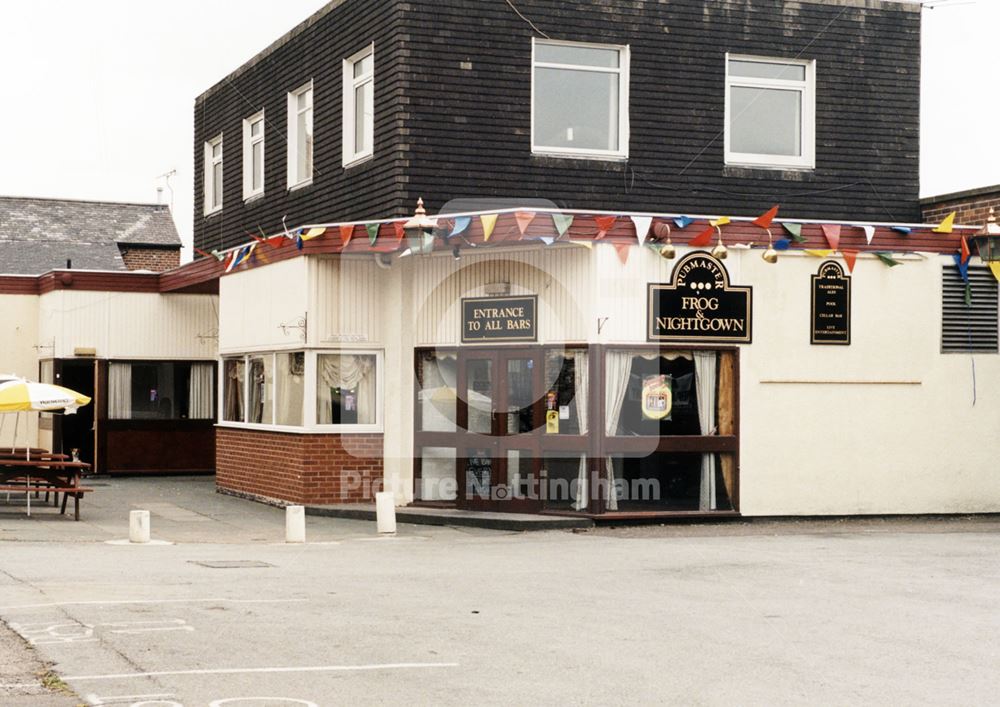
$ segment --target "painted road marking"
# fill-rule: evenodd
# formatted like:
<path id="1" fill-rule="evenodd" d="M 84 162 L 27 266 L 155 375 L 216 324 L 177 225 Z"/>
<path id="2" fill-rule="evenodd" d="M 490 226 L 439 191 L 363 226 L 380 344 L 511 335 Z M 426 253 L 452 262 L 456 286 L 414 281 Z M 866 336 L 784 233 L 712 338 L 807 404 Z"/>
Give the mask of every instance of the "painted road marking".
<path id="1" fill-rule="evenodd" d="M 402 669 L 434 669 L 459 667 L 459 663 L 389 663 L 385 664 L 316 666 L 206 669 L 143 672 L 95 675 L 62 676 L 63 681 L 72 682 L 133 679 L 131 678 L 173 676 L 272 673 L 319 672 L 353 672 Z"/>
<path id="2" fill-rule="evenodd" d="M 181 704 L 174 702 L 166 702 L 166 700 L 174 697 L 173 693 L 154 693 L 127 695 L 99 696 L 95 693 L 91 693 L 85 696 L 85 698 L 91 707 L 99 707 L 120 704 L 127 702 L 131 704 L 134 700 L 148 700 L 152 699 L 165 704 Z"/>
<path id="3" fill-rule="evenodd" d="M 279 704 L 296 705 L 300 705 L 306 707 L 319 707 L 316 703 L 309 701 L 293 698 L 271 697 L 245 697 L 241 698 L 232 698 L 215 700 L 210 703 L 208 707 L 221 707 L 224 705 L 233 705 L 239 703 L 248 703 L 252 702 L 270 707 L 278 707 Z"/>
<path id="4" fill-rule="evenodd" d="M 194 631 L 195 629 L 182 619 L 164 619 L 159 620 L 88 624 L 77 622 L 24 624 L 10 623 L 10 627 L 24 637 L 31 645 L 74 644 L 95 642 L 100 640 L 100 635 L 105 633 L 116 634 L 137 634 L 162 631 Z"/>
<path id="5" fill-rule="evenodd" d="M 244 599 L 209 598 L 205 599 L 159 599 L 137 600 L 112 600 L 76 601 L 0 606 L 0 611 L 10 611 L 43 608 L 52 608 L 68 606 L 77 606 L 96 605 L 101 606 L 181 603 L 259 603 L 267 604 L 280 603 L 300 603 L 310 601 L 306 599 Z"/>

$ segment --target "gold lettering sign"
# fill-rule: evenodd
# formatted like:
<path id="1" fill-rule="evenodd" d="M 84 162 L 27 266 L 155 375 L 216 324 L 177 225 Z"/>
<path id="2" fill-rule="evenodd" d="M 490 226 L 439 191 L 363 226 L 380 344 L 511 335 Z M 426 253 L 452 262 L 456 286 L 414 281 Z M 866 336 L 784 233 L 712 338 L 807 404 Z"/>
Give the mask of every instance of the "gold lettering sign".
<path id="1" fill-rule="evenodd" d="M 514 341 L 535 341 L 537 337 L 536 317 L 537 303 L 537 295 L 526 296 L 487 298 L 462 298 L 462 343 Z"/>

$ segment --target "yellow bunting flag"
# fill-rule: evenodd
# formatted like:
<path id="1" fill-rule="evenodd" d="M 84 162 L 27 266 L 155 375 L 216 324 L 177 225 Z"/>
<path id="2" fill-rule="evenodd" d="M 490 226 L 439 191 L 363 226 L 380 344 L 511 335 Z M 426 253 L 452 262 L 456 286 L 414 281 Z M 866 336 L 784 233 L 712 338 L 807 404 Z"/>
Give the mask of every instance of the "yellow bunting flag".
<path id="1" fill-rule="evenodd" d="M 835 251 L 831 249 L 818 250 L 814 250 L 806 249 L 804 252 L 814 257 L 825 258 L 831 256 Z"/>
<path id="2" fill-rule="evenodd" d="M 989 266 L 996 279 L 1000 282 L 1000 262 L 990 262 Z"/>
<path id="3" fill-rule="evenodd" d="M 710 225 L 713 227 L 718 227 L 729 224 L 731 221 L 729 217 L 724 216 L 714 220 L 710 221 Z"/>
<path id="4" fill-rule="evenodd" d="M 484 238 L 484 242 L 489 240 L 494 231 L 498 216 L 497 214 L 481 215 L 480 217 Z"/>
<path id="5" fill-rule="evenodd" d="M 304 240 L 309 240 L 318 237 L 322 235 L 326 232 L 325 228 L 318 227 L 316 228 L 312 228 L 307 231 L 300 236 Z"/>
<path id="6" fill-rule="evenodd" d="M 957 212 L 953 211 L 945 217 L 943 221 L 932 231 L 936 233 L 947 234 L 951 234 L 953 231 L 954 222 L 957 214 Z"/>

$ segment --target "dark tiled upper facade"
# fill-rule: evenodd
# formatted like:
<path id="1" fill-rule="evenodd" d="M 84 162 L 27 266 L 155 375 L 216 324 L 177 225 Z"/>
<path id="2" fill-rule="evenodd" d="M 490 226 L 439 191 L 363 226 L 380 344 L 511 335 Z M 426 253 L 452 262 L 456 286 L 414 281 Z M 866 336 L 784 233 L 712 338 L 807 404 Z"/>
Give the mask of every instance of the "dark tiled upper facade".
<path id="1" fill-rule="evenodd" d="M 516 6 L 538 31 L 503 2 L 480 0 L 337 0 L 326 7 L 198 98 L 195 107 L 195 245 L 205 250 L 248 241 L 248 233 L 277 232 L 284 216 L 291 225 L 391 217 L 410 213 L 419 195 L 433 211 L 459 198 L 547 199 L 564 208 L 708 214 L 750 215 L 780 202 L 783 215 L 838 220 L 914 221 L 918 219 L 920 13 L 918 5 L 874 0 L 692 0 L 568 3 L 555 0 L 517 0 Z M 311 122 L 311 178 L 291 188 L 308 164 L 298 164 L 304 127 Z M 371 106 L 373 139 L 349 129 Z M 206 202 L 206 175 L 220 186 L 214 205 Z M 248 176 L 258 162 L 257 189 L 248 189 Z M 772 165 L 751 153 L 778 154 Z M 360 62 L 371 48 L 373 72 Z M 367 86 L 373 86 L 373 106 L 365 104 Z M 222 164 L 213 174 L 213 154 Z"/>

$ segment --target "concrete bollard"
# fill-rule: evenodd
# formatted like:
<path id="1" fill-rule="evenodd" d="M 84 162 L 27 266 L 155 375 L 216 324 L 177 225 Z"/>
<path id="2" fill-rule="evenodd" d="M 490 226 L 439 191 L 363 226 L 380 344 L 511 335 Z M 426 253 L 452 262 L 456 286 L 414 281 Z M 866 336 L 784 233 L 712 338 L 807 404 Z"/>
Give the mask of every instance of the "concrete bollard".
<path id="1" fill-rule="evenodd" d="M 298 505 L 286 506 L 286 543 L 304 543 L 306 539 L 305 520 L 305 511 L 304 506 Z"/>
<path id="2" fill-rule="evenodd" d="M 143 510 L 135 510 L 130 512 L 129 521 L 129 542 L 136 544 L 144 544 L 150 542 L 150 515 L 149 511 Z"/>
<path id="3" fill-rule="evenodd" d="M 377 533 L 381 534 L 394 534 L 396 531 L 396 520 L 395 513 L 394 494 L 390 492 L 377 492 L 376 498 Z"/>

